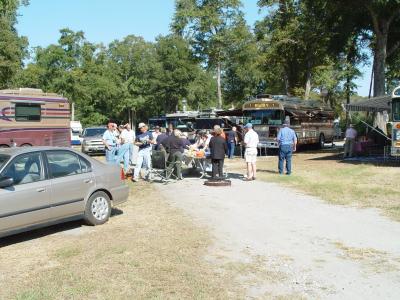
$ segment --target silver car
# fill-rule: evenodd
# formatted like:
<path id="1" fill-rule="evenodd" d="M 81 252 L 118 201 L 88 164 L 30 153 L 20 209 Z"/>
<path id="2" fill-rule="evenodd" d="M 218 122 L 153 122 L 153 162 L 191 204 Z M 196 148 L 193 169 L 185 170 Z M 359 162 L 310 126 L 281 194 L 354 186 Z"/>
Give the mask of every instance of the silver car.
<path id="1" fill-rule="evenodd" d="M 24 148 L 16 148 L 0 149 L 0 237 L 40 227 L 48 226 L 57 223 L 83 218 L 88 224 L 95 225 L 103 224 L 109 219 L 112 207 L 126 201 L 130 190 L 121 176 L 120 167 L 116 165 L 108 165 L 68 148 L 46 147 L 26 147 Z"/>

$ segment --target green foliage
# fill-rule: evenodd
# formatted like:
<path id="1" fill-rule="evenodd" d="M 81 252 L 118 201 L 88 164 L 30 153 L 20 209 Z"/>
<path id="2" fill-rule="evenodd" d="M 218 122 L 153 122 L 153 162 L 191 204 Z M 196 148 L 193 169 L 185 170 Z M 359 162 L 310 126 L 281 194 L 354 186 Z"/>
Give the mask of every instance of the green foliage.
<path id="1" fill-rule="evenodd" d="M 16 20 L 16 14 L 18 7 L 22 4 L 27 5 L 29 1 L 7 0 L 2 0 L 0 3 L 0 89 L 8 87 L 12 79 L 21 67 L 23 58 L 27 55 L 26 49 L 28 45 L 27 38 L 19 36 L 15 28 Z"/>

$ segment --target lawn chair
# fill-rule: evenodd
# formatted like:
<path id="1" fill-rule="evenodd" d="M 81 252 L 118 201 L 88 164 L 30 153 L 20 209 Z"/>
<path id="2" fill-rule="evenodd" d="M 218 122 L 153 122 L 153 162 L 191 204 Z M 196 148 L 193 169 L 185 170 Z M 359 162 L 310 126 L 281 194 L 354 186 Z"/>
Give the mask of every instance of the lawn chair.
<path id="1" fill-rule="evenodd" d="M 178 179 L 176 175 L 174 173 L 174 164 L 168 162 L 167 159 L 167 153 L 163 150 L 153 150 L 152 153 L 152 165 L 150 171 L 150 176 L 151 180 L 158 178 L 161 182 L 168 183 L 171 179 L 176 180 Z"/>

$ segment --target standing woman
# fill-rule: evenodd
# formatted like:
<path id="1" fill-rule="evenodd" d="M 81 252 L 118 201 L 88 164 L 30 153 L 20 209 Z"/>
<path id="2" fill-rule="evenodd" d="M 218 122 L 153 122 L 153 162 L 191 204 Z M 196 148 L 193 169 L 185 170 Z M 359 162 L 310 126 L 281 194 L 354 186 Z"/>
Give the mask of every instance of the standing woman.
<path id="1" fill-rule="evenodd" d="M 212 179 L 218 179 L 223 179 L 223 171 L 224 159 L 228 149 L 227 148 L 227 144 L 225 139 L 221 136 L 223 131 L 221 128 L 216 128 L 214 132 L 216 134 L 210 139 L 209 146 L 211 154 L 212 164 Z M 218 174 L 218 178 L 217 177 L 217 172 Z"/>

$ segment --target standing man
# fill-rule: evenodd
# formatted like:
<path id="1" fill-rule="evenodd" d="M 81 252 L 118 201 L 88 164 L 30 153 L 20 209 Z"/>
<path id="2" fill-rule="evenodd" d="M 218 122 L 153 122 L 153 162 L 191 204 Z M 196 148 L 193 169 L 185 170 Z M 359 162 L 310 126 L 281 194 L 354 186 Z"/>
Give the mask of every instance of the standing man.
<path id="1" fill-rule="evenodd" d="M 104 132 L 103 136 L 102 141 L 105 146 L 105 150 L 106 158 L 107 163 L 115 163 L 116 160 L 115 155 L 117 148 L 117 137 L 115 136 L 114 129 L 114 123 L 109 122 L 107 126 L 107 130 Z"/>
<path id="2" fill-rule="evenodd" d="M 179 180 L 183 179 L 181 170 L 183 157 L 183 147 L 184 147 L 182 138 L 181 137 L 181 133 L 178 129 L 174 129 L 172 135 L 165 139 L 162 143 L 163 146 L 168 154 L 168 168 L 170 171 L 173 167 Z"/>
<path id="3" fill-rule="evenodd" d="M 244 139 L 245 153 L 245 160 L 247 164 L 247 177 L 243 180 L 248 181 L 255 180 L 256 178 L 256 162 L 258 151 L 257 152 L 257 147 L 259 142 L 259 138 L 258 134 L 254 131 L 252 127 L 253 127 L 251 123 L 247 123 L 244 127 L 245 133 Z"/>
<path id="4" fill-rule="evenodd" d="M 237 134 L 237 129 L 234 125 L 231 130 L 227 133 L 227 137 L 228 153 L 228 158 L 231 159 L 233 158 L 234 154 L 235 147 L 237 143 L 238 139 Z"/>
<path id="5" fill-rule="evenodd" d="M 166 134 L 169 136 L 173 135 L 174 127 L 175 126 L 171 123 L 169 123 L 168 126 Z"/>
<path id="6" fill-rule="evenodd" d="M 129 123 L 128 123 L 126 124 L 125 124 L 123 128 L 125 128 L 121 131 L 120 138 L 120 142 L 121 144 L 118 153 L 117 159 L 117 163 L 120 163 L 122 159 L 123 161 L 124 167 L 124 171 L 125 175 L 127 174 L 129 170 L 129 166 L 133 152 L 134 133 L 132 131 Z"/>
<path id="7" fill-rule="evenodd" d="M 279 147 L 279 161 L 278 166 L 279 174 L 283 174 L 284 162 L 286 159 L 286 175 L 291 175 L 291 161 L 293 152 L 296 151 L 297 139 L 296 135 L 293 129 L 289 128 L 289 121 L 285 120 L 283 127 L 278 131 L 277 139 Z"/>
<path id="8" fill-rule="evenodd" d="M 357 131 L 352 127 L 354 127 L 353 124 L 350 124 L 345 133 L 345 137 L 344 154 L 344 158 L 353 156 L 354 146 L 357 135 Z"/>
<path id="9" fill-rule="evenodd" d="M 139 146 L 139 149 L 137 161 L 132 179 L 133 182 L 137 182 L 139 178 L 139 173 L 144 165 L 146 171 L 146 175 L 148 178 L 151 165 L 151 146 L 154 142 L 152 134 L 148 130 L 148 126 L 144 123 L 139 123 L 138 127 L 141 133 L 136 137 L 135 145 Z"/>
<path id="10" fill-rule="evenodd" d="M 155 139 L 156 141 L 158 137 L 161 133 L 160 130 L 160 126 L 156 126 L 155 125 L 154 130 L 152 133 L 154 141 Z"/>
<path id="11" fill-rule="evenodd" d="M 160 130 L 160 134 L 157 136 L 156 141 L 155 150 L 160 150 L 161 146 L 163 141 L 168 138 L 168 136 L 166 132 L 166 128 L 161 128 Z"/>
<path id="12" fill-rule="evenodd" d="M 211 139 L 209 145 L 210 150 L 211 154 L 212 164 L 212 179 L 214 180 L 219 179 L 219 180 L 223 179 L 223 171 L 224 159 L 228 149 L 227 143 L 226 142 L 222 135 L 223 130 L 221 128 L 217 128 L 214 132 L 215 134 Z M 217 172 L 218 174 L 218 179 L 217 176 Z"/>

